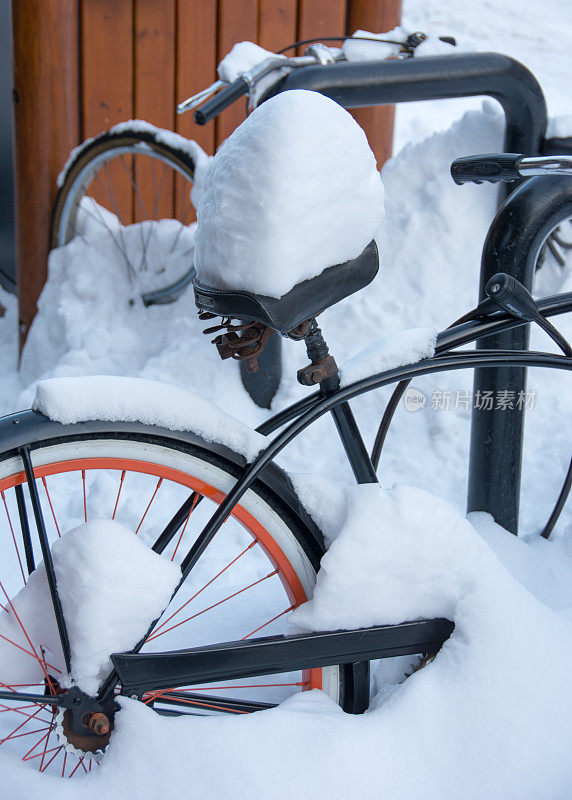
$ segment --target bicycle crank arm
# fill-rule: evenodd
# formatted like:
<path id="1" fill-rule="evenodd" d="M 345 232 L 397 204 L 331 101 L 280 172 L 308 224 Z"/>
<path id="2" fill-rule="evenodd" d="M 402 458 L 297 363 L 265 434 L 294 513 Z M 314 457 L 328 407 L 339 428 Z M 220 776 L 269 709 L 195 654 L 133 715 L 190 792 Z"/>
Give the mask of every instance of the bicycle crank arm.
<path id="1" fill-rule="evenodd" d="M 455 624 L 444 618 L 357 629 L 259 638 L 248 641 L 241 640 L 189 649 L 156 653 L 127 653 L 113 654 L 111 658 L 126 694 L 139 697 L 148 690 L 246 678 L 271 674 L 406 655 L 436 653 L 452 633 Z"/>

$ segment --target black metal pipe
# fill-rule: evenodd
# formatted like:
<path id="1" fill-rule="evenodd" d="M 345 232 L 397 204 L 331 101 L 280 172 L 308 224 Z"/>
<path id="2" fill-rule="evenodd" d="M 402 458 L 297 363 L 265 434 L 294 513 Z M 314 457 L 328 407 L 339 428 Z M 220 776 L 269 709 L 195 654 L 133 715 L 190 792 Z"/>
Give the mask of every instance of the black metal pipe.
<path id="1" fill-rule="evenodd" d="M 332 409 L 332 415 L 341 440 L 356 481 L 359 484 L 378 483 L 377 476 L 364 443 L 349 403 L 345 402 Z"/>
<path id="2" fill-rule="evenodd" d="M 182 583 L 229 514 L 260 473 L 297 435 L 328 411 L 351 399 L 374 389 L 403 380 L 437 372 L 471 368 L 508 366 L 515 363 L 524 367 L 531 366 L 572 370 L 572 359 L 557 355 L 528 352 L 505 351 L 476 351 L 445 354 L 404 367 L 394 369 L 368 377 L 343 388 L 319 401 L 294 421 L 271 442 L 268 446 L 244 471 L 241 476 L 211 517 L 182 563 Z"/>
<path id="3" fill-rule="evenodd" d="M 561 220 L 572 215 L 572 178 L 552 176 L 530 179 L 517 189 L 500 208 L 491 225 L 483 248 L 479 300 L 485 298 L 484 285 L 495 273 L 504 272 L 515 277 L 528 288 L 532 287 L 538 252 L 546 237 Z M 516 534 L 518 526 L 524 420 L 524 406 L 495 411 L 493 400 L 493 408 L 473 407 L 472 417 L 467 511 L 487 511 L 506 529 Z M 497 398 L 498 391 L 509 390 L 517 397 L 526 388 L 526 370 L 513 366 L 476 370 L 474 378 L 474 396 Z M 524 349 L 528 347 L 529 325 L 521 325 L 510 331 L 480 339 L 477 348 L 496 349 L 513 348 Z"/>
<path id="4" fill-rule="evenodd" d="M 540 86 L 528 69 L 508 56 L 492 53 L 477 53 L 372 62 L 338 62 L 327 67 L 317 66 L 294 71 L 284 78 L 272 93 L 293 89 L 307 89 L 323 93 L 346 108 L 484 95 L 499 101 L 505 115 L 504 151 L 535 156 L 552 145 L 545 138 L 547 119 L 546 102 Z M 522 450 L 523 411 L 515 409 L 499 412 L 473 412 L 468 507 L 489 511 L 503 525 L 516 533 L 517 528 Z M 516 396 L 525 389 L 526 370 L 511 367 L 501 369 L 476 370 L 474 382 L 475 391 L 492 391 L 495 398 L 501 389 L 513 390 Z M 533 267 L 530 261 L 513 263 L 508 258 L 500 270 L 491 250 L 484 250 L 480 278 L 480 297 L 484 295 L 485 284 L 494 272 L 503 271 L 518 278 L 528 289 L 532 289 Z M 514 328 L 483 344 L 487 347 L 521 349 L 529 344 L 527 328 Z M 499 199 L 504 200 L 509 190 L 506 183 L 501 188 Z M 497 475 L 503 475 L 505 480 L 499 485 Z"/>
<path id="5" fill-rule="evenodd" d="M 516 60 L 504 55 L 493 53 L 471 53 L 398 60 L 351 62 L 339 62 L 326 66 L 313 66 L 292 71 L 267 96 L 291 89 L 304 89 L 316 91 L 330 97 L 345 108 L 363 107 L 415 101 L 445 99 L 482 95 L 494 98 L 501 104 L 506 117 L 505 151 L 537 155 L 546 132 L 547 118 L 546 102 L 540 86 L 530 71 Z"/>

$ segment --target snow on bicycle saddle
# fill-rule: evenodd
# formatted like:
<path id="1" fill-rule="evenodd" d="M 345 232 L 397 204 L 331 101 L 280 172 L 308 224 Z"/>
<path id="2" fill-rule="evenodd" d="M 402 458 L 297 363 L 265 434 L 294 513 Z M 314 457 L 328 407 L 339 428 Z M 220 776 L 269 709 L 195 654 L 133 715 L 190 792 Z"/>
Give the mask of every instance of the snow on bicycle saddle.
<path id="1" fill-rule="evenodd" d="M 347 111 L 333 101 L 317 93 L 299 90 L 280 94 L 258 107 L 222 146 L 214 158 L 205 179 L 204 193 L 199 206 L 195 256 L 195 298 L 199 309 L 223 316 L 251 320 L 284 333 L 371 282 L 378 271 L 378 252 L 373 238 L 383 218 L 383 188 L 374 157 L 364 133 Z"/>

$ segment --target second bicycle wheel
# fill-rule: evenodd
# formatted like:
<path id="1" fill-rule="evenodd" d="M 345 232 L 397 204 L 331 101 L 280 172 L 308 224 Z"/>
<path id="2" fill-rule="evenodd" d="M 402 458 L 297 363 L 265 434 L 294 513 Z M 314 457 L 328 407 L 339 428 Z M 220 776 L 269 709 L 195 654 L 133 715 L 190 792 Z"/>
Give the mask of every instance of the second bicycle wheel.
<path id="1" fill-rule="evenodd" d="M 50 249 L 64 246 L 78 236 L 85 239 L 90 247 L 97 248 L 100 241 L 113 243 L 119 269 L 125 270 L 133 287 L 133 293 L 147 304 L 170 302 L 180 294 L 193 278 L 194 232 L 194 212 L 191 195 L 197 164 L 204 165 L 207 158 L 198 145 L 168 131 L 163 131 L 145 123 L 136 121 L 121 125 L 88 141 L 72 155 L 61 176 L 62 181 L 54 207 L 50 239 Z"/>
<path id="2" fill-rule="evenodd" d="M 158 435 L 119 432 L 104 426 L 89 434 L 71 426 L 51 438 L 27 441 L 49 540 L 57 570 L 63 555 L 74 567 L 64 611 L 69 617 L 72 668 L 103 680 L 111 666 L 105 662 L 88 663 L 122 616 L 137 614 L 125 593 L 135 578 L 137 559 L 126 558 L 132 537 L 143 543 L 148 558 L 180 564 L 210 515 L 235 481 L 236 466 L 210 451 Z M 320 553 L 314 536 L 271 491 L 258 484 L 245 494 L 147 636 L 142 652 L 174 649 L 285 632 L 287 613 L 311 596 Z M 89 771 L 99 758 L 50 699 L 70 686 L 45 582 L 41 554 L 21 456 L 14 448 L 0 456 L 0 546 L 3 552 L 0 583 L 0 691 L 18 693 L 18 700 L 0 699 L 0 752 L 10 752 L 42 771 L 65 777 Z M 245 680 L 217 682 L 197 687 L 178 686 L 145 694 L 141 700 L 163 714 L 246 713 L 270 707 L 295 692 L 320 687 L 346 708 L 356 687 L 345 668 L 331 667 Z M 168 538 L 163 533 L 178 510 L 190 500 L 189 512 Z M 94 520 L 106 520 L 107 532 L 98 545 L 93 536 Z M 19 425 L 33 432 L 36 414 L 19 415 Z M 68 582 L 60 571 L 63 597 Z M 81 641 L 73 639 L 79 629 Z"/>

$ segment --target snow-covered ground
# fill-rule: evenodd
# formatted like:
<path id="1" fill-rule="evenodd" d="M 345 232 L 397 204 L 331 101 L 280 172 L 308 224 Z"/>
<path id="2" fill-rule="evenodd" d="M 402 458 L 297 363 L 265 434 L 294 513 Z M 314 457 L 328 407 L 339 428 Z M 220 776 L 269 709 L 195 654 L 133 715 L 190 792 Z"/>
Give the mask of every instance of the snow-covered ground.
<path id="1" fill-rule="evenodd" d="M 434 662 L 399 684 L 405 666 L 388 662 L 377 670 L 371 711 L 359 718 L 346 715 L 320 692 L 301 693 L 274 710 L 240 718 L 175 720 L 157 716 L 141 704 L 126 700 L 102 766 L 76 783 L 38 774 L 8 757 L 0 758 L 1 798 L 124 796 L 222 798 L 252 797 L 393 798 L 565 798 L 572 778 L 567 746 L 572 732 L 572 704 L 567 675 L 572 654 L 572 508 L 566 509 L 550 543 L 537 536 L 558 492 L 570 457 L 570 443 L 564 434 L 572 415 L 564 376 L 530 371 L 521 538 L 510 537 L 482 513 L 464 521 L 472 375 L 456 372 L 417 382 L 414 388 L 427 402 L 415 412 L 399 407 L 379 473 L 386 491 L 372 487 L 348 488 L 351 478 L 329 418 L 316 423 L 280 459 L 333 541 L 312 602 L 292 616 L 297 629 L 391 622 L 420 615 L 452 615 L 458 628 Z M 386 220 L 378 235 L 381 269 L 372 285 L 322 314 L 321 327 L 339 364 L 348 360 L 371 343 L 405 328 L 443 328 L 475 304 L 481 246 L 496 204 L 494 186 L 454 186 L 448 167 L 455 156 L 496 150 L 502 141 L 502 117 L 493 103 L 473 100 L 409 105 L 398 110 L 397 155 L 384 169 Z M 146 308 L 127 302 L 134 292 L 110 237 L 93 230 L 51 257 L 50 275 L 19 371 L 16 367 L 17 316 L 14 298 L 1 294 L 8 313 L 0 322 L 0 411 L 7 412 L 30 405 L 38 378 L 106 374 L 160 380 L 204 394 L 223 409 L 254 426 L 267 416 L 244 394 L 235 363 L 221 363 L 197 316 L 190 291 L 171 306 Z M 527 64 L 541 81 L 552 114 L 572 113 L 567 91 L 572 66 L 570 5 L 553 0 L 540 4 L 454 2 L 446 6 L 433 0 L 405 0 L 404 23 L 412 29 L 432 28 L 476 49 L 506 52 Z M 273 411 L 305 395 L 294 374 L 306 362 L 302 344 L 284 342 L 284 378 L 273 405 Z M 368 443 L 372 441 L 388 392 L 362 397 L 354 406 Z M 538 294 L 572 290 L 572 277 L 548 260 L 538 278 Z M 543 334 L 533 330 L 532 347 L 553 350 Z M 572 338 L 572 320 L 560 317 L 559 328 Z M 311 471 L 326 477 L 329 483 L 300 474 Z"/>

